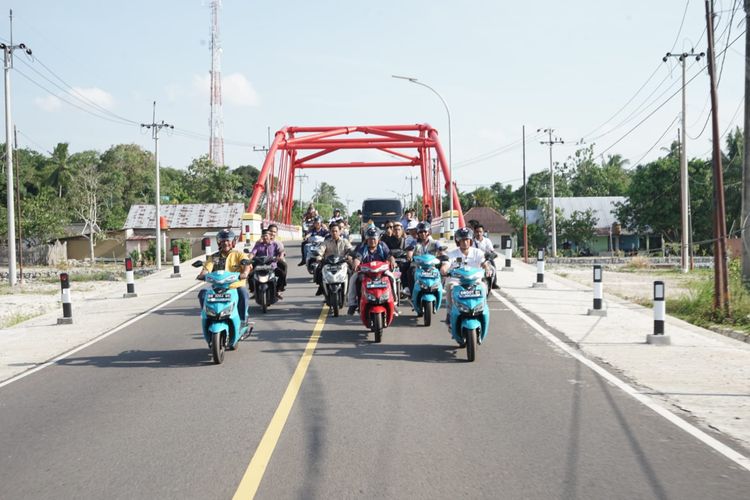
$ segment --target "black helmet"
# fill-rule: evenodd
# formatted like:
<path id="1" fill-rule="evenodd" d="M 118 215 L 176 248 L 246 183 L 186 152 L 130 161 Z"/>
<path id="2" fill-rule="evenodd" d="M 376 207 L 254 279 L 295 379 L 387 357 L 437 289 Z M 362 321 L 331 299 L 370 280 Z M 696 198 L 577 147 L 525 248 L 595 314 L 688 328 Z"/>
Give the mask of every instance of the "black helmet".
<path id="1" fill-rule="evenodd" d="M 417 226 L 417 232 L 427 232 L 429 233 L 431 229 L 430 225 L 426 222 L 419 222 Z"/>
<path id="2" fill-rule="evenodd" d="M 473 232 L 470 228 L 466 227 L 462 227 L 457 230 L 455 234 L 455 238 L 456 242 L 463 240 L 469 239 L 469 240 L 473 239 Z"/>
<path id="3" fill-rule="evenodd" d="M 235 241 L 236 237 L 235 233 L 230 229 L 221 229 L 217 234 L 216 238 L 218 243 L 219 243 L 226 240 L 231 241 Z"/>
<path id="4" fill-rule="evenodd" d="M 339 208 L 335 208 L 337 209 L 334 209 L 334 214 L 337 213 L 341 213 L 341 210 Z"/>
<path id="5" fill-rule="evenodd" d="M 367 239 L 372 238 L 379 239 L 380 235 L 380 231 L 374 226 L 369 226 L 365 232 L 365 238 Z"/>
<path id="6" fill-rule="evenodd" d="M 313 222 L 323 223 L 322 222 L 322 218 L 320 216 L 316 216 L 313 218 Z"/>

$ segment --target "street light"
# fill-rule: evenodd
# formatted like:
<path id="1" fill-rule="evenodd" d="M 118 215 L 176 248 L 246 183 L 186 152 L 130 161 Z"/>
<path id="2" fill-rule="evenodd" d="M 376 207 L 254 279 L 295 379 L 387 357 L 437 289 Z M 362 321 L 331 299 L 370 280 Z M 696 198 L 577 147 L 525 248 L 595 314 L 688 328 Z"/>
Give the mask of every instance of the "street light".
<path id="1" fill-rule="evenodd" d="M 425 87 L 438 96 L 444 106 L 447 113 L 448 121 L 448 162 L 450 182 L 449 197 L 450 223 L 450 231 L 454 231 L 454 224 L 453 199 L 454 187 L 452 171 L 452 152 L 451 129 L 451 120 L 449 107 L 441 95 L 432 87 L 420 81 L 416 78 L 396 75 L 392 75 L 393 78 L 406 80 L 412 83 Z"/>

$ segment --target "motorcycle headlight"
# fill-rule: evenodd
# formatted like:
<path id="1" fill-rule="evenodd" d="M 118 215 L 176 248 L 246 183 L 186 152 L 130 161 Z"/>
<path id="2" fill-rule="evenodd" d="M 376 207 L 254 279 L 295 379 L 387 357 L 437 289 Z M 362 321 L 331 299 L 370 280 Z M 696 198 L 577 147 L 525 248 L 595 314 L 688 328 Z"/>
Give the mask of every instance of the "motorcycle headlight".
<path id="1" fill-rule="evenodd" d="M 220 311 L 215 311 L 206 307 L 206 313 L 207 317 L 214 319 L 224 319 L 229 318 L 233 311 L 235 304 L 231 303 L 228 307 L 225 308 Z"/>
<path id="2" fill-rule="evenodd" d="M 475 315 L 478 315 L 482 313 L 484 308 L 484 304 L 481 304 L 480 302 L 480 304 L 476 306 L 472 309 L 472 313 Z"/>
<path id="3" fill-rule="evenodd" d="M 390 297 L 390 293 L 388 292 L 384 292 L 380 297 L 380 302 L 383 303 L 388 301 Z"/>
<path id="4" fill-rule="evenodd" d="M 459 311 L 463 313 L 472 313 L 472 308 L 471 308 L 465 304 L 459 302 L 456 304 Z"/>
<path id="5" fill-rule="evenodd" d="M 371 302 L 378 302 L 378 298 L 374 295 L 369 293 L 366 293 L 366 299 Z"/>
<path id="6" fill-rule="evenodd" d="M 261 283 L 267 283 L 269 280 L 269 275 L 265 274 L 267 275 L 258 275 L 257 278 L 258 282 Z"/>

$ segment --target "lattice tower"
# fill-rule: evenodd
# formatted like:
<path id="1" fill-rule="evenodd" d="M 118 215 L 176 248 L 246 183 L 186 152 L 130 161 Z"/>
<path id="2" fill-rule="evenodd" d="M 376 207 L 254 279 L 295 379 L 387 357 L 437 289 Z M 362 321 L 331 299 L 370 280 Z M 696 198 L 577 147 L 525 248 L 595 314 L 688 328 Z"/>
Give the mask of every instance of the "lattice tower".
<path id="1" fill-rule="evenodd" d="M 224 165 L 223 115 L 222 106 L 221 63 L 221 55 L 222 51 L 219 34 L 219 11 L 221 4 L 221 0 L 211 0 L 211 39 L 210 46 L 212 61 L 210 75 L 210 113 L 209 124 L 210 128 L 209 151 L 209 159 L 213 161 L 216 165 Z"/>

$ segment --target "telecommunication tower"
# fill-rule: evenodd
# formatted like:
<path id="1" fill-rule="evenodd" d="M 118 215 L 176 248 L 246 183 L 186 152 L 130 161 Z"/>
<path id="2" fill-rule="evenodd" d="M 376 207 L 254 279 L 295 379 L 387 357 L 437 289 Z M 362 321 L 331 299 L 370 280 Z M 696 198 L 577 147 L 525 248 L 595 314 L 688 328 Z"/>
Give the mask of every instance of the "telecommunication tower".
<path id="1" fill-rule="evenodd" d="M 209 159 L 217 165 L 224 166 L 224 153 L 223 126 L 221 72 L 221 47 L 219 35 L 219 11 L 221 4 L 221 0 L 211 0 L 211 39 L 210 46 L 212 62 L 210 74 L 211 78 L 210 83 L 210 113 L 209 124 L 210 128 Z"/>

